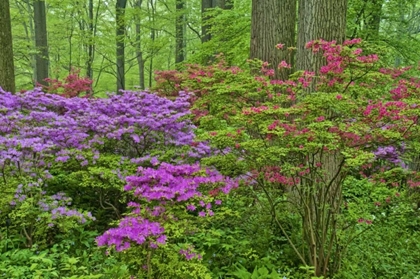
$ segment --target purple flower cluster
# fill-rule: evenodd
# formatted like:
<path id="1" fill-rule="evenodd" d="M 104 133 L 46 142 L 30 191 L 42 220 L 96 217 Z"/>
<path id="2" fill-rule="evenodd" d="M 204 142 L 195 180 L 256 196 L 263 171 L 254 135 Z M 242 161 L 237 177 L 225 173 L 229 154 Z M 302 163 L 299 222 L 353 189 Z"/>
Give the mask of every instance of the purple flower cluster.
<path id="1" fill-rule="evenodd" d="M 218 186 L 218 190 L 226 194 L 238 186 L 238 181 L 223 176 L 216 171 L 212 170 L 202 170 L 199 165 L 174 165 L 166 163 L 161 163 L 156 169 L 139 167 L 137 176 L 129 176 L 126 178 L 127 184 L 124 189 L 126 191 L 132 191 L 135 197 L 147 204 L 153 201 L 157 201 L 160 205 L 150 208 L 146 206 L 140 211 L 141 204 L 134 202 L 129 202 L 128 206 L 132 208 L 131 216 L 122 220 L 117 228 L 110 229 L 101 236 L 97 238 L 98 245 L 102 246 L 106 245 L 111 246 L 115 245 L 117 252 L 130 248 L 130 241 L 134 242 L 138 244 L 143 244 L 149 237 L 151 247 L 155 248 L 157 243 L 164 244 L 167 237 L 163 234 L 164 230 L 164 225 L 157 222 L 151 222 L 147 218 L 154 218 L 161 217 L 162 223 L 167 216 L 162 216 L 166 211 L 165 206 L 172 203 L 170 202 L 186 203 L 186 210 L 194 210 L 199 206 L 204 209 L 199 214 L 200 217 L 205 217 L 207 212 L 208 217 L 213 215 L 211 200 L 216 205 L 220 205 L 222 200 L 214 200 L 214 197 L 207 196 L 200 191 L 200 186 L 205 185 L 211 185 Z M 186 252 L 185 256 L 188 258 L 197 256 Z M 197 206 L 193 204 L 196 197 L 199 199 Z M 171 219 L 176 220 L 176 216 L 170 216 Z"/>
<path id="2" fill-rule="evenodd" d="M 159 223 L 155 222 L 151 222 L 147 219 L 143 219 L 140 217 L 127 217 L 122 219 L 118 227 L 110 229 L 101 236 L 96 239 L 98 246 L 111 246 L 115 245 L 116 251 L 122 251 L 130 248 L 130 240 L 140 245 L 148 241 L 151 248 L 157 248 L 157 244 L 166 244 L 166 237 L 167 236 L 163 235 L 164 229 Z"/>
<path id="3" fill-rule="evenodd" d="M 224 185 L 219 189 L 226 194 L 234 188 L 238 187 L 238 182 L 222 175 L 215 171 L 206 170 L 206 176 L 198 176 L 197 174 L 201 169 L 199 165 L 174 165 L 166 163 L 162 163 L 157 169 L 138 167 L 138 176 L 129 176 L 126 178 L 127 184 L 124 189 L 126 191 L 134 190 L 134 195 L 139 198 L 144 198 L 149 201 L 156 200 L 174 200 L 178 202 L 186 201 L 194 197 L 199 197 L 203 195 L 198 189 L 201 184 L 212 184 L 221 183 Z"/>
<path id="4" fill-rule="evenodd" d="M 144 165 L 151 165 L 155 168 L 144 168 L 140 167 L 136 176 L 128 176 L 125 191 L 134 191 L 134 196 L 147 204 L 153 201 L 159 205 L 146 206 L 140 210 L 140 205 L 132 203 L 132 215 L 121 220 L 118 227 L 109 230 L 97 239 L 99 245 L 115 246 L 118 251 L 127 249 L 131 242 L 142 244 L 147 241 L 151 247 L 166 243 L 163 224 L 151 221 L 146 218 L 163 220 L 167 217 L 165 201 L 193 204 L 197 197 L 202 202 L 200 216 L 213 216 L 211 209 L 214 196 L 207 196 L 199 190 L 202 185 L 212 185 L 219 191 L 227 194 L 238 185 L 237 181 L 225 177 L 213 170 L 202 170 L 199 165 L 187 165 L 188 158 L 196 159 L 209 155 L 212 151 L 207 142 L 196 142 L 194 132 L 195 127 L 189 119 L 189 95 L 181 92 L 176 100 L 169 100 L 150 93 L 125 91 L 120 95 L 111 95 L 105 99 L 67 98 L 52 94 L 46 94 L 37 89 L 14 95 L 0 90 L 0 167 L 5 175 L 31 176 L 44 179 L 51 176 L 47 170 L 70 160 L 78 162 L 82 168 L 96 163 L 102 151 L 121 155 L 121 161 Z M 38 197 L 35 203 L 42 212 L 49 212 L 53 220 L 63 217 L 75 218 L 82 223 L 89 219 L 94 219 L 89 213 L 85 214 L 68 208 L 71 201 L 62 192 L 48 198 L 39 186 Z M 12 201 L 17 204 L 26 198 L 27 193 L 23 191 Z M 160 162 L 167 154 L 175 154 L 167 160 L 181 165 L 174 165 Z M 113 172 L 121 178 L 128 175 L 124 171 L 117 169 Z M 176 216 L 171 216 L 172 220 L 176 220 Z"/>
<path id="5" fill-rule="evenodd" d="M 404 145 L 400 147 L 390 146 L 380 147 L 376 150 L 373 152 L 375 156 L 376 159 L 380 159 L 385 160 L 395 165 L 399 165 L 400 166 L 405 167 L 405 163 L 401 160 L 401 156 L 405 150 L 405 146 Z"/>
<path id="6" fill-rule="evenodd" d="M 18 164 L 21 171 L 33 174 L 33 168 L 50 168 L 52 163 L 64 163 L 73 158 L 77 160 L 82 167 L 95 162 L 100 155 L 99 151 L 105 142 L 113 142 L 114 153 L 127 155 L 131 158 L 141 158 L 148 155 L 149 150 L 162 150 L 174 146 L 191 146 L 191 155 L 197 157 L 207 155 L 209 147 L 203 143 L 193 146 L 195 136 L 193 132 L 195 128 L 191 121 L 186 118 L 189 113 L 188 94 L 181 92 L 180 97 L 173 101 L 146 92 L 130 92 L 126 91 L 121 95 L 112 95 L 105 99 L 65 98 L 58 95 L 43 93 L 38 89 L 15 95 L 0 90 L 0 168 L 5 166 L 15 169 Z M 93 158 L 85 158 L 81 151 L 89 151 L 94 154 Z"/>
<path id="7" fill-rule="evenodd" d="M 90 212 L 86 213 L 83 213 L 77 210 L 68 208 L 71 204 L 71 198 L 66 196 L 65 193 L 60 192 L 56 194 L 51 196 L 47 196 L 45 191 L 42 190 L 42 179 L 38 179 L 38 182 L 32 181 L 25 185 L 19 184 L 15 192 L 14 199 L 9 203 L 13 206 L 18 206 L 25 202 L 29 196 L 31 201 L 34 205 L 34 209 L 38 209 L 42 212 L 47 212 L 51 213 L 51 219 L 53 220 L 61 218 L 75 218 L 79 223 L 84 224 L 88 219 L 94 221 L 95 219 Z M 48 226 L 53 226 L 53 223 Z"/>
<path id="8" fill-rule="evenodd" d="M 178 252 L 182 255 L 184 255 L 187 260 L 191 260 L 195 258 L 197 258 L 199 260 L 203 259 L 201 255 L 194 252 L 191 246 L 186 249 L 182 249 Z"/>

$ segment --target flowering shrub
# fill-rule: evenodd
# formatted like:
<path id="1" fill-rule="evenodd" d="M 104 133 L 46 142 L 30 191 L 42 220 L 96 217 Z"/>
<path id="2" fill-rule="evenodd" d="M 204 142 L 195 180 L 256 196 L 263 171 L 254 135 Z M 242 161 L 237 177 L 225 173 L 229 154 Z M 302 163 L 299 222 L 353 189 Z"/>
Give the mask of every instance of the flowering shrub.
<path id="1" fill-rule="evenodd" d="M 157 159 L 175 162 L 194 160 L 210 152 L 206 144 L 194 141 L 193 126 L 188 119 L 188 95 L 184 94 L 173 102 L 155 95 L 139 92 L 128 92 L 105 99 L 65 98 L 58 95 L 46 94 L 37 89 L 16 95 L 0 91 L 0 151 L 1 187 L 10 199 L 2 199 L 2 212 L 8 212 L 6 201 L 13 207 L 12 216 L 15 224 L 25 229 L 29 247 L 33 244 L 35 235 L 45 237 L 45 230 L 55 231 L 56 227 L 65 231 L 78 224 L 95 219 L 92 215 L 70 208 L 70 199 L 63 193 L 70 193 L 77 206 L 86 205 L 86 197 L 80 196 L 81 190 L 88 198 L 99 194 L 99 203 L 96 208 L 105 203 L 120 216 L 124 208 L 112 198 L 120 196 L 121 188 L 126 175 L 134 173 L 136 165 L 147 165 Z M 42 220 L 45 227 L 33 225 Z M 64 219 L 72 221 L 66 225 Z M 118 164 L 125 169 L 117 169 Z M 91 205 L 85 209 L 94 209 Z"/>
<path id="2" fill-rule="evenodd" d="M 131 217 L 124 218 L 120 223 L 118 228 L 110 230 L 98 238 L 98 245 L 115 245 L 117 251 L 125 250 L 131 246 L 129 240 L 141 245 L 151 236 L 156 237 L 156 243 L 153 241 L 149 243 L 152 248 L 157 248 L 157 244 L 165 244 L 167 236 L 163 234 L 166 221 L 170 219 L 177 220 L 176 211 L 170 210 L 175 204 L 185 204 L 183 211 L 194 211 L 199 208 L 198 217 L 213 216 L 212 206 L 222 203 L 213 196 L 201 192 L 199 188 L 205 185 L 215 185 L 219 184 L 220 190 L 226 194 L 233 188 L 237 188 L 237 182 L 222 176 L 216 172 L 207 170 L 204 176 L 199 175 L 200 169 L 199 165 L 180 165 L 176 166 L 166 163 L 162 163 L 157 169 L 149 168 L 143 169 L 141 166 L 138 171 L 138 176 L 127 176 L 127 184 L 124 189 L 126 191 L 133 191 L 133 195 L 142 202 L 141 203 L 131 202 L 128 205 L 134 209 L 131 213 Z M 151 222 L 146 218 L 159 219 L 161 223 Z M 152 201 L 157 205 L 150 207 Z"/>
<path id="3" fill-rule="evenodd" d="M 66 78 L 62 81 L 55 79 L 48 78 L 44 80 L 50 84 L 42 89 L 46 92 L 58 94 L 61 96 L 68 98 L 76 97 L 80 97 L 84 93 L 84 97 L 91 97 L 92 93 L 92 85 L 93 81 L 86 77 L 80 77 L 80 70 L 74 69 L 74 67 Z"/>
<path id="4" fill-rule="evenodd" d="M 199 137 L 222 149 L 230 148 L 231 152 L 223 156 L 202 159 L 203 164 L 216 164 L 225 168 L 225 173 L 247 173 L 254 182 L 252 189 L 257 191 L 261 203 L 266 204 L 281 234 L 285 237 L 301 263 L 315 267 L 315 276 L 328 276 L 338 271 L 344 252 L 339 243 L 355 239 L 359 226 L 376 225 L 371 215 L 382 205 L 393 200 L 388 196 L 395 196 L 412 185 L 412 177 L 416 177 L 415 170 L 405 169 L 417 147 L 418 88 L 416 79 L 406 78 L 407 69 L 396 70 L 384 69 L 379 62 L 379 57 L 372 54 L 364 55 L 362 49 L 356 47 L 361 41 L 356 39 L 344 42 L 343 46 L 321 40 L 308 43 L 307 48 L 311 51 L 320 53 L 325 59 L 325 63 L 318 73 L 304 71 L 296 73 L 288 80 L 270 80 L 271 70 L 262 62 L 261 75 L 251 76 L 243 71 L 218 65 L 210 67 L 192 66 L 182 73 L 171 72 L 172 78 L 164 80 L 158 75 L 158 91 L 165 95 L 173 94 L 172 88 L 187 89 L 199 96 L 193 104 L 199 129 Z M 343 196 L 351 179 L 360 175 L 382 190 L 369 201 L 370 206 L 361 211 L 345 214 L 346 205 L 354 207 L 363 202 L 352 195 L 345 204 Z M 302 235 L 297 236 L 295 232 L 287 232 L 286 225 L 278 221 L 281 213 L 277 200 L 280 195 L 294 206 L 292 210 L 302 216 Z M 279 68 L 287 68 L 286 63 L 280 63 Z M 398 148 L 405 145 L 404 155 Z M 302 245 L 307 248 L 304 253 L 299 249 Z M 229 167 L 229 161 L 238 163 Z M 305 239 L 304 243 L 298 242 L 299 238 Z"/>

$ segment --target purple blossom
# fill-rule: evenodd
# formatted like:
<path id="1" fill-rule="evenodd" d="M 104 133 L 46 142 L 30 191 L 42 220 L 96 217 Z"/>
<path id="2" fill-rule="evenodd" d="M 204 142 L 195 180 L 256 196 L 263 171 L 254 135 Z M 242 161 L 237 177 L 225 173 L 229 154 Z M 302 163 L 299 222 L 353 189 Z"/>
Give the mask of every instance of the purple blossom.
<path id="1" fill-rule="evenodd" d="M 128 243 L 132 242 L 136 243 L 140 245 L 147 241 L 148 237 L 151 239 L 156 238 L 161 242 L 166 238 L 161 237 L 164 231 L 163 227 L 159 223 L 155 222 L 151 222 L 145 219 L 131 217 L 127 217 L 122 219 L 118 227 L 111 229 L 106 232 L 101 236 L 96 239 L 98 246 L 106 246 L 104 245 L 112 246 L 114 245 L 117 251 L 122 251 L 130 248 Z"/>
<path id="2" fill-rule="evenodd" d="M 197 207 L 191 204 L 189 204 L 188 206 L 187 204 L 187 208 L 186 206 L 187 210 L 192 211 L 194 211 L 196 208 Z"/>
<path id="3" fill-rule="evenodd" d="M 389 162 L 395 165 L 399 165 L 403 167 L 405 167 L 404 163 L 401 159 L 401 155 L 404 153 L 405 149 L 405 144 L 402 144 L 402 145 L 398 147 L 392 146 L 379 147 L 373 152 L 375 156 L 376 159 L 381 159 Z"/>
<path id="4" fill-rule="evenodd" d="M 198 215 L 201 217 L 205 217 L 206 215 L 207 214 L 203 211 L 200 211 Z"/>

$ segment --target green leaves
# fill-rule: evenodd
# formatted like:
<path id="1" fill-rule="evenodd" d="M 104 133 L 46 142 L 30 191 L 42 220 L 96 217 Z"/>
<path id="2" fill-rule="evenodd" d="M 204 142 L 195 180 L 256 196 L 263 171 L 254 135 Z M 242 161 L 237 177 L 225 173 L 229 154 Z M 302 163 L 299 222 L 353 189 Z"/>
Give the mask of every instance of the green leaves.
<path id="1" fill-rule="evenodd" d="M 255 267 L 253 272 L 251 273 L 246 270 L 242 265 L 238 264 L 237 265 L 237 270 L 233 272 L 230 273 L 236 277 L 234 278 L 243 279 L 278 279 L 282 278 L 277 272 L 274 268 L 271 272 L 264 266 L 260 267 Z"/>

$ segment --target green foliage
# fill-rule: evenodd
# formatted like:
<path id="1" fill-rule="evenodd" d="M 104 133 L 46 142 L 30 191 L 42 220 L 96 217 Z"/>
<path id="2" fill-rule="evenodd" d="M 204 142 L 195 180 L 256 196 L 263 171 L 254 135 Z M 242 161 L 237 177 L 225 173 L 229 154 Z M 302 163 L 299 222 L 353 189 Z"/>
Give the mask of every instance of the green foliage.
<path id="1" fill-rule="evenodd" d="M 249 41 L 250 37 L 251 18 L 250 11 L 251 1 L 237 1 L 234 9 L 230 9 L 224 10 L 217 8 L 207 12 L 209 19 L 205 22 L 210 26 L 211 40 L 202 44 L 197 46 L 198 49 L 191 55 L 187 57 L 187 63 L 195 63 L 206 64 L 213 61 L 215 57 L 221 53 L 226 57 L 226 60 L 229 65 L 238 65 L 245 66 L 245 60 L 249 57 L 250 45 Z"/>
<path id="2" fill-rule="evenodd" d="M 189 66 L 182 72 L 161 73 L 157 80 L 157 90 L 162 95 L 173 96 L 178 89 L 193 92 L 198 98 L 192 102 L 199 137 L 210 142 L 220 153 L 202 160 L 203 164 L 215 166 L 228 175 L 244 175 L 246 190 L 240 194 L 252 200 L 248 205 L 255 217 L 251 224 L 258 224 L 258 234 L 251 234 L 252 226 L 244 226 L 250 219 L 240 218 L 242 223 L 235 226 L 247 240 L 262 236 L 262 241 L 259 247 L 245 241 L 236 243 L 227 238 L 224 243 L 232 243 L 238 253 L 232 253 L 213 239 L 213 234 L 208 234 L 196 243 L 207 243 L 216 257 L 210 258 L 212 271 L 218 274 L 234 274 L 247 278 L 260 269 L 272 269 L 260 261 L 266 257 L 279 259 L 276 268 L 292 267 L 294 277 L 331 276 L 338 271 L 353 249 L 359 249 L 368 243 L 362 241 L 363 237 L 386 220 L 392 219 L 387 212 L 397 203 L 411 204 L 405 193 L 413 172 L 378 159 L 374 150 L 382 146 L 405 144 L 416 148 L 417 127 L 398 121 L 406 117 L 412 119 L 416 113 L 417 87 L 408 82 L 409 94 L 400 86 L 405 83 L 407 69 L 384 70 L 382 63 L 376 63 L 376 56 L 360 56 L 360 52 L 351 47 L 338 48 L 329 44 L 328 57 L 334 57 L 336 51 L 340 52 L 340 68 L 335 68 L 334 60 L 330 58 L 329 63 L 317 79 L 316 91 L 309 94 L 304 84 L 310 84 L 312 77 L 310 73 L 302 72 L 293 74 L 290 81 L 270 81 L 269 77 L 260 75 L 255 76 L 234 67 L 229 67 L 222 61 L 215 65 L 207 67 L 195 65 Z M 385 109 L 378 108 L 387 106 L 402 105 L 415 110 L 395 108 L 392 113 L 397 113 L 401 116 L 385 116 Z M 234 263 L 224 262 L 213 264 L 219 254 L 233 258 Z M 216 231 L 219 238 L 224 238 L 237 231 L 229 230 Z M 296 269 L 302 264 L 307 267 L 304 274 Z M 248 210 L 242 207 L 237 209 L 243 217 Z M 269 247 L 266 254 L 262 252 L 261 247 Z M 342 278 L 352 278 L 349 273 Z M 236 270 L 237 263 L 242 265 Z"/>
<path id="3" fill-rule="evenodd" d="M 370 209 L 370 218 L 373 219 L 373 224 L 367 227 L 362 225 L 356 230 L 359 235 L 354 242 L 350 244 L 347 250 L 347 256 L 344 258 L 342 271 L 337 274 L 334 278 L 374 278 L 378 277 L 389 278 L 417 278 L 419 270 L 419 247 L 420 235 L 418 234 L 419 222 L 419 213 L 416 207 L 411 204 L 406 191 L 400 195 L 393 195 L 388 197 L 389 199 L 380 205 Z M 368 192 L 364 192 L 363 197 L 369 198 Z"/>
<path id="4" fill-rule="evenodd" d="M 418 43 L 419 38 L 418 33 L 419 17 L 417 12 L 419 8 L 419 3 L 415 0 L 367 1 L 360 0 L 350 0 L 347 15 L 347 36 L 351 38 L 361 38 L 367 41 L 363 47 L 367 52 L 379 54 L 383 60 L 388 66 L 391 65 L 399 66 L 413 64 L 420 60 L 419 54 Z"/>
<path id="5" fill-rule="evenodd" d="M 257 266 L 252 273 L 248 272 L 244 267 L 238 264 L 238 270 L 230 273 L 236 277 L 234 278 L 245 279 L 274 279 L 280 279 L 281 277 L 274 268 L 271 272 L 265 266 L 257 268 Z"/>
<path id="6" fill-rule="evenodd" d="M 115 257 L 107 256 L 97 248 L 94 242 L 94 238 L 97 234 L 79 229 L 75 233 L 63 236 L 62 240 L 53 245 L 49 248 L 43 249 L 37 245 L 32 246 L 32 248 L 19 248 L 19 239 L 11 236 L 12 244 L 6 239 L 0 239 L 0 245 L 0 278 L 16 278 L 29 279 L 52 278 L 82 279 L 107 278 L 127 278 L 129 275 L 127 266 L 119 262 Z M 7 246 L 5 242 L 9 242 Z"/>

